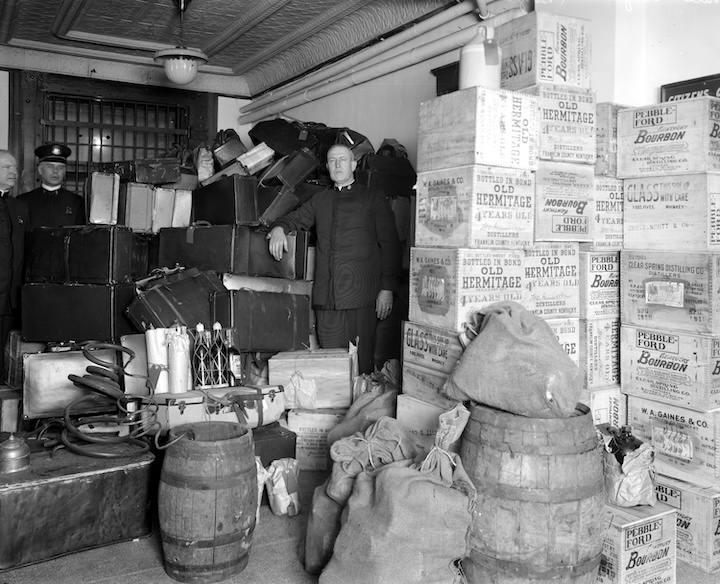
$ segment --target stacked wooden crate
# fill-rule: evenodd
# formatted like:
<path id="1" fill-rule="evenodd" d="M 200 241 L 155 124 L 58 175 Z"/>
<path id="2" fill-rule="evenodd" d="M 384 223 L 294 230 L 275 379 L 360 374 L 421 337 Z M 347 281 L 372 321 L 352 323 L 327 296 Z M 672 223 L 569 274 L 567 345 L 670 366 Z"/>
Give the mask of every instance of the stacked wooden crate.
<path id="1" fill-rule="evenodd" d="M 718 319 L 718 284 L 720 277 L 720 228 L 718 224 L 718 203 L 720 199 L 720 98 L 705 97 L 622 110 L 618 116 L 618 176 L 623 178 L 625 197 L 623 250 L 621 254 L 621 364 L 622 390 L 628 397 L 628 421 L 637 437 L 655 446 L 656 489 L 659 499 L 678 509 L 678 558 L 708 572 L 720 569 L 718 522 L 720 502 L 720 323 Z"/>

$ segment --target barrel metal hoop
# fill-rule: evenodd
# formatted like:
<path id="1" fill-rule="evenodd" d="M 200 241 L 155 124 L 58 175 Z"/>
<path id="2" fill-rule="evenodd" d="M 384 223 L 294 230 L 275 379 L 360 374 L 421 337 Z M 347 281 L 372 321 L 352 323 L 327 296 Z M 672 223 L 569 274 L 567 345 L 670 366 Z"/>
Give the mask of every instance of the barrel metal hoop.
<path id="1" fill-rule="evenodd" d="M 500 452 L 508 452 L 514 455 L 522 454 L 545 455 L 554 455 L 581 454 L 595 450 L 598 446 L 597 437 L 593 436 L 579 443 L 547 445 L 536 445 L 527 443 L 521 444 L 517 444 L 502 442 L 491 440 L 481 437 L 477 442 L 480 446 L 486 446 Z"/>
<path id="2" fill-rule="evenodd" d="M 252 537 L 254 526 L 246 529 L 236 531 L 221 535 L 217 535 L 212 539 L 199 539 L 177 538 L 165 532 L 161 532 L 161 541 L 165 543 L 187 549 L 210 549 L 245 541 Z"/>
<path id="3" fill-rule="evenodd" d="M 561 581 L 570 577 L 575 578 L 597 569 L 600 563 L 602 554 L 597 555 L 583 562 L 572 565 L 544 567 L 521 563 L 517 561 L 502 560 L 483 554 L 476 550 L 472 550 L 468 559 L 477 566 L 483 568 L 491 568 L 496 571 L 524 578 L 542 580 L 556 580 Z"/>
<path id="4" fill-rule="evenodd" d="M 603 483 L 590 483 L 586 485 L 569 488 L 559 488 L 531 489 L 506 485 L 488 484 L 477 478 L 474 482 L 480 498 L 484 495 L 507 500 L 535 502 L 540 503 L 566 503 L 574 501 L 584 500 L 598 496 L 603 496 Z"/>
<path id="5" fill-rule="evenodd" d="M 228 489 L 238 487 L 244 487 L 246 481 L 243 480 L 244 474 L 229 475 L 224 477 L 191 476 L 187 474 L 179 474 L 165 469 L 161 469 L 161 473 L 160 482 L 172 487 L 179 488 L 190 488 L 201 491 Z"/>
<path id="6" fill-rule="evenodd" d="M 167 569 L 178 574 L 185 574 L 201 576 L 208 576 L 214 574 L 221 574 L 228 570 L 228 578 L 235 573 L 238 566 L 247 564 L 249 560 L 249 554 L 245 553 L 234 559 L 224 562 L 213 562 L 212 564 L 200 565 L 183 565 L 166 558 L 165 560 Z M 207 580 L 210 581 L 217 581 L 215 580 Z"/>

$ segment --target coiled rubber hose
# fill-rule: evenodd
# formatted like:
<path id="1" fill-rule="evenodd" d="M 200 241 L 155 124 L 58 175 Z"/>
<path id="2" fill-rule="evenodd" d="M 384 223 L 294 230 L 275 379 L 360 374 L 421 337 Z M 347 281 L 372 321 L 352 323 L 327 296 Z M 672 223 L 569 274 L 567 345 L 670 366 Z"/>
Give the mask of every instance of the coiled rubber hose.
<path id="1" fill-rule="evenodd" d="M 156 417 L 158 406 L 152 397 L 125 394 L 120 385 L 121 376 L 128 375 L 122 366 L 100 359 L 94 352 L 101 349 L 108 349 L 125 353 L 129 358 L 128 363 L 135 358 L 135 353 L 130 349 L 121 345 L 91 341 L 83 346 L 83 354 L 93 365 L 86 366 L 86 374 L 82 376 L 71 374 L 67 376 L 75 386 L 87 390 L 88 394 L 78 397 L 65 407 L 63 419 L 64 427 L 60 436 L 61 443 L 74 453 L 99 458 L 116 458 L 141 455 L 149 450 L 150 442 L 142 438 L 160 429 Z M 79 405 L 91 402 L 95 404 L 102 403 L 103 399 L 110 408 L 114 403 L 119 413 L 114 416 L 107 415 L 78 418 L 73 419 L 73 412 Z M 128 432 L 124 435 L 121 430 L 118 436 L 102 436 L 83 432 L 79 427 L 94 424 L 111 424 L 119 428 L 128 427 Z M 110 445 L 124 443 L 137 447 L 129 450 L 109 449 L 105 450 L 81 445 L 80 441 L 90 444 Z"/>

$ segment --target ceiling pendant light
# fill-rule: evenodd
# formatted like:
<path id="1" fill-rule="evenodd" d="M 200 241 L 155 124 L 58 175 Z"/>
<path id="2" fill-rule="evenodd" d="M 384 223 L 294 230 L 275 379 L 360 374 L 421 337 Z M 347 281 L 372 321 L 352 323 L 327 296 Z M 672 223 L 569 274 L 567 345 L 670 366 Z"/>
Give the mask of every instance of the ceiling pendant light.
<path id="1" fill-rule="evenodd" d="M 187 5 L 192 0 L 175 0 L 180 10 L 180 44 L 174 48 L 160 50 L 155 53 L 153 58 L 156 62 L 164 65 L 165 74 L 170 81 L 178 85 L 185 85 L 194 80 L 197 74 L 199 65 L 204 64 L 208 62 L 208 57 L 200 50 L 183 46 L 183 16 Z"/>

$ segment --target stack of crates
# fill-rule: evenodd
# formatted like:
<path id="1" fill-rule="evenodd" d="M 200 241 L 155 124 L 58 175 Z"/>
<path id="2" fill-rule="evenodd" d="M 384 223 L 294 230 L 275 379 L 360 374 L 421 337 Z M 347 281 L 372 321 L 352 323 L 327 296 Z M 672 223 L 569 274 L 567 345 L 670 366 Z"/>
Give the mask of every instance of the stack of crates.
<path id="1" fill-rule="evenodd" d="M 621 110 L 618 115 L 618 176 L 623 179 L 625 197 L 623 250 L 621 254 L 621 389 L 628 397 L 628 421 L 637 437 L 655 448 L 656 490 L 658 499 L 678 509 L 677 558 L 709 573 L 720 569 L 720 404 L 720 329 L 718 288 L 720 280 L 720 225 L 717 218 L 720 190 L 720 99 L 711 96 Z"/>

